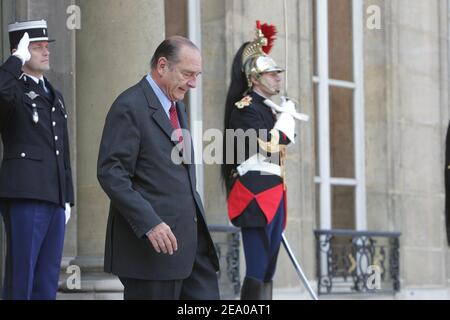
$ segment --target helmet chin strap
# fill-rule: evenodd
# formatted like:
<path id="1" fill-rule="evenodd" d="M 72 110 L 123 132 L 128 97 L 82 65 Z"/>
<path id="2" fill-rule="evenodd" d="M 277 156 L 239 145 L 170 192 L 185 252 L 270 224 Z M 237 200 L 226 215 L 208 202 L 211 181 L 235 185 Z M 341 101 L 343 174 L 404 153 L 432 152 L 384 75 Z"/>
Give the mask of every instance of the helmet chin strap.
<path id="1" fill-rule="evenodd" d="M 259 81 L 262 87 L 264 87 L 267 91 L 269 93 L 272 95 L 276 95 L 280 93 L 280 91 L 279 89 L 275 89 L 272 87 L 270 85 L 262 76 L 261 78 L 260 76 Z"/>

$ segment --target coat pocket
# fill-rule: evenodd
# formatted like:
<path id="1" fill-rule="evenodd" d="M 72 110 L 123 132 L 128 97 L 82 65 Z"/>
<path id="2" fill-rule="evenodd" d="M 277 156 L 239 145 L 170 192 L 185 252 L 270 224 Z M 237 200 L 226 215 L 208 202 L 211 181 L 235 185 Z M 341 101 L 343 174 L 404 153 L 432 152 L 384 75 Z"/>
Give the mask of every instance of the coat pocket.
<path id="1" fill-rule="evenodd" d="M 4 160 L 17 159 L 29 160 L 42 161 L 42 150 L 39 148 L 34 146 L 19 144 L 18 144 L 11 147 L 5 148 L 4 153 Z"/>

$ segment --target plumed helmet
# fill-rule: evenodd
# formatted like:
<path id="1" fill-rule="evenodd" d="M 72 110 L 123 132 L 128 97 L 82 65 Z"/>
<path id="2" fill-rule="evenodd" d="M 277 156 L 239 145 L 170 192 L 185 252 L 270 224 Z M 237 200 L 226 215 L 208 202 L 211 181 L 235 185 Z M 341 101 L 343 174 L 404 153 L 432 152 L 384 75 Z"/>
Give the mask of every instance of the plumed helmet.
<path id="1" fill-rule="evenodd" d="M 276 30 L 275 26 L 266 24 L 261 25 L 260 21 L 256 21 L 256 36 L 254 41 L 249 43 L 244 49 L 242 55 L 242 60 L 243 72 L 245 73 L 249 87 L 252 87 L 252 77 L 258 80 L 263 73 L 272 72 L 282 72 L 285 70 L 278 66 L 274 59 L 269 56 L 270 51 L 273 46 L 275 40 Z"/>

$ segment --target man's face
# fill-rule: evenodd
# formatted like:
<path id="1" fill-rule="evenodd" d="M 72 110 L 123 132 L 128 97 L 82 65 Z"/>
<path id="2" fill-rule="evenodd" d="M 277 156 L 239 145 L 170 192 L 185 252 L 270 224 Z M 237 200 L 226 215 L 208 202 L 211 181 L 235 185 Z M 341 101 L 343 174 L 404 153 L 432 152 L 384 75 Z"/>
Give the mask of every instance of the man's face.
<path id="1" fill-rule="evenodd" d="M 267 72 L 262 74 L 259 80 L 255 80 L 253 81 L 254 87 L 263 93 L 266 97 L 270 97 L 274 95 L 275 93 L 273 92 L 279 92 L 281 88 L 281 79 L 280 74 L 277 70 L 272 72 Z"/>
<path id="2" fill-rule="evenodd" d="M 201 57 L 199 52 L 195 49 L 184 45 L 180 50 L 178 57 L 179 61 L 172 63 L 168 62 L 166 58 L 160 58 L 158 65 L 158 71 L 160 75 L 161 87 L 171 101 L 178 101 L 183 100 L 189 89 L 196 87 L 198 77 L 201 73 Z"/>
<path id="3" fill-rule="evenodd" d="M 49 58 L 50 54 L 48 46 L 48 42 L 45 41 L 41 42 L 31 42 L 29 46 L 29 51 L 31 55 L 31 60 L 26 63 L 26 67 L 33 71 L 38 73 L 42 73 L 50 69 Z"/>

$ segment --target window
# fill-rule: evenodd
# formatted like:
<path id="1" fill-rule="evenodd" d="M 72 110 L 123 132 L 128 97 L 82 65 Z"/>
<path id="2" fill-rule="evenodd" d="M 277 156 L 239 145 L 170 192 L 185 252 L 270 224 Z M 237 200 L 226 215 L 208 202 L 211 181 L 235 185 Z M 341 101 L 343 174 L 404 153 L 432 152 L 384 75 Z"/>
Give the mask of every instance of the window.
<path id="1" fill-rule="evenodd" d="M 165 29 L 166 37 L 170 36 L 175 35 L 187 36 L 187 20 L 188 16 L 187 11 L 187 0 L 167 0 L 164 2 L 165 8 Z"/>
<path id="2" fill-rule="evenodd" d="M 366 229 L 366 214 L 364 152 L 364 115 L 362 59 L 363 9 L 362 0 L 342 0 L 338 1 L 320 0 L 314 0 L 314 33 L 315 47 L 314 76 L 316 133 L 315 131 L 316 169 L 316 207 L 320 229 L 353 229 L 362 230 Z"/>

